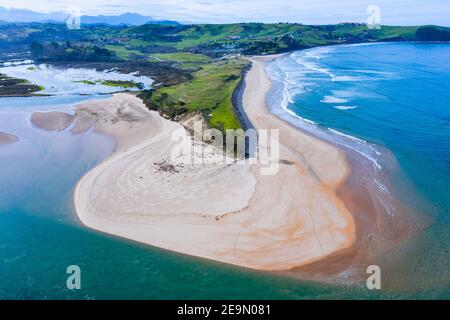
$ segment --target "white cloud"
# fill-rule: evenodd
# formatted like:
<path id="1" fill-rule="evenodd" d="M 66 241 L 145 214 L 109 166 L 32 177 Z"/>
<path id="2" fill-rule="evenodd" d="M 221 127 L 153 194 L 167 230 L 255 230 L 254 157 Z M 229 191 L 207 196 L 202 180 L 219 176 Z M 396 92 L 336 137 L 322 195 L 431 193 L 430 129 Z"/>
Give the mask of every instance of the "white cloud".
<path id="1" fill-rule="evenodd" d="M 122 0 L 1 0 L 0 6 L 20 8 L 25 8 L 36 11 L 47 12 L 64 10 L 71 5 L 78 5 L 84 14 L 119 14 L 125 12 L 135 12 L 163 19 L 173 19 L 185 22 L 219 23 L 253 21 L 270 22 L 288 21 L 309 24 L 321 24 L 354 21 L 365 22 L 367 17 L 366 8 L 372 4 L 378 5 L 382 11 L 382 22 L 386 24 L 416 25 L 421 24 L 434 24 L 449 25 L 450 7 L 450 1 L 434 0 L 423 1 L 418 0 L 287 0 L 280 2 L 273 0 L 136 0 L 132 1 Z"/>

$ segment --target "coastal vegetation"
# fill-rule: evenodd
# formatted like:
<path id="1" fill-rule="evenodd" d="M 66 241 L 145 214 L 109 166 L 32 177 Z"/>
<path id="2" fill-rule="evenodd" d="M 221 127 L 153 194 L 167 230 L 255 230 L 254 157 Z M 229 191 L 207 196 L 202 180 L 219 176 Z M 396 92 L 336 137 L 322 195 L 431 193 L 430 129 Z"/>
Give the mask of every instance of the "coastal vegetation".
<path id="1" fill-rule="evenodd" d="M 212 25 L 150 24 L 138 26 L 121 26 L 87 25 L 79 30 L 68 30 L 64 24 L 38 23 L 29 24 L 10 24 L 0 25 L 0 49 L 14 47 L 24 51 L 22 57 L 63 67 L 85 67 L 100 70 L 114 69 L 123 73 L 137 72 L 141 75 L 150 77 L 156 81 L 152 92 L 143 91 L 140 95 L 148 107 L 172 118 L 191 112 L 200 112 L 211 127 L 223 130 L 240 127 L 232 102 L 232 94 L 241 79 L 242 72 L 247 64 L 241 55 L 261 55 L 278 53 L 326 45 L 387 41 L 450 41 L 450 29 L 432 26 L 414 27 L 383 26 L 379 29 L 370 29 L 365 24 L 351 23 L 344 23 L 333 25 L 305 25 L 297 23 L 286 23 L 268 24 L 258 23 L 216 24 Z M 105 81 L 105 85 L 130 88 L 140 84 Z M 16 91 L 2 87 L 3 91 Z M 38 88 L 29 88 L 31 92 Z"/>
<path id="2" fill-rule="evenodd" d="M 89 80 L 82 80 L 80 81 L 75 81 L 73 82 L 80 83 L 91 85 L 95 85 L 97 82 Z"/>
<path id="3" fill-rule="evenodd" d="M 141 83 L 137 83 L 133 81 L 113 80 L 101 80 L 97 81 L 87 80 L 83 80 L 79 81 L 74 81 L 74 82 L 86 84 L 90 85 L 94 85 L 99 84 L 112 87 L 118 87 L 127 89 L 132 88 L 137 88 L 142 90 L 143 88 L 143 84 Z"/>
<path id="4" fill-rule="evenodd" d="M 101 81 L 101 84 L 106 86 L 115 87 L 119 87 L 127 89 L 128 88 L 137 88 L 142 89 L 143 87 L 142 83 L 137 83 L 133 81 L 125 81 L 111 80 L 107 80 L 105 81 Z"/>

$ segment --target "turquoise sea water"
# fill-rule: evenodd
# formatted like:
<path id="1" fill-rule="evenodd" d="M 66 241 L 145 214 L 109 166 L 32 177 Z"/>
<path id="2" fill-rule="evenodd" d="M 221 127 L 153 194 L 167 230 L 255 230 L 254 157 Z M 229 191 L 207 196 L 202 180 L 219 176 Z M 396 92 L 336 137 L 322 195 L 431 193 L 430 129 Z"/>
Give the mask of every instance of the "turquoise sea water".
<path id="1" fill-rule="evenodd" d="M 375 181 L 382 192 L 393 194 L 411 208 L 411 219 L 415 209 L 432 224 L 414 237 L 414 247 L 407 261 L 401 264 L 402 288 L 425 291 L 440 292 L 449 299 L 450 295 L 450 96 L 450 44 L 396 43 L 383 43 L 315 48 L 311 50 L 296 52 L 269 65 L 268 70 L 275 83 L 269 102 L 273 113 L 304 129 L 359 153 L 372 162 L 378 172 L 388 171 L 388 157 L 394 156 L 399 168 L 389 174 L 394 183 L 386 185 L 379 181 Z M 401 253 L 395 252 L 389 257 L 394 259 Z M 397 212 L 391 211 L 394 218 Z"/>
<path id="2" fill-rule="evenodd" d="M 29 118 L 34 110 L 59 110 L 71 112 L 74 104 L 88 98 L 77 96 L 18 98 L 0 98 L 0 130 L 21 137 L 17 143 L 0 147 L 0 299 L 120 299 L 240 299 L 325 299 L 348 298 L 436 298 L 448 297 L 448 284 L 445 271 L 448 261 L 448 199 L 445 195 L 450 170 L 435 158 L 439 154 L 442 160 L 449 149 L 442 130 L 430 135 L 435 146 L 429 141 L 419 141 L 424 129 L 419 127 L 424 117 L 430 121 L 425 124 L 428 132 L 432 131 L 435 116 L 443 121 L 442 128 L 450 130 L 445 118 L 445 103 L 449 97 L 448 83 L 436 83 L 441 89 L 428 90 L 442 109 L 422 110 L 418 119 L 400 117 L 401 112 L 390 109 L 364 112 L 375 96 L 384 93 L 384 99 L 394 99 L 397 89 L 388 95 L 386 90 L 376 91 L 376 73 L 365 73 L 362 77 L 375 79 L 355 82 L 330 82 L 324 74 L 307 74 L 291 57 L 277 61 L 292 69 L 292 75 L 297 71 L 299 78 L 291 83 L 298 94 L 288 105 L 297 113 L 324 125 L 380 144 L 390 149 L 399 160 L 403 169 L 409 173 L 413 168 L 425 170 L 412 180 L 430 201 L 439 206 L 433 225 L 422 235 L 425 250 L 420 250 L 423 263 L 416 268 L 421 272 L 437 271 L 428 275 L 432 285 L 411 290 L 371 292 L 361 286 L 328 285 L 297 280 L 289 277 L 258 272 L 174 253 L 143 245 L 90 230 L 81 225 L 73 212 L 72 199 L 73 188 L 81 176 L 107 156 L 114 149 L 114 142 L 107 137 L 91 132 L 75 136 L 67 131 L 58 133 L 40 130 L 30 125 Z M 359 108 L 347 111 L 334 109 L 332 104 L 320 103 L 324 96 L 332 94 L 326 90 L 352 91 L 350 85 L 363 85 L 366 81 L 368 98 L 350 101 Z M 423 48 L 416 44 L 392 45 L 376 47 L 380 54 L 394 57 L 410 50 L 422 51 L 412 63 L 420 66 L 419 57 L 425 61 L 431 50 L 444 55 L 448 47 L 439 45 Z M 412 138 L 398 144 L 407 151 L 398 151 L 383 134 L 375 135 L 379 131 L 377 125 L 381 126 L 396 125 L 395 133 L 404 127 L 419 132 L 415 141 L 411 133 L 405 135 Z M 77 264 L 81 269 L 81 290 L 71 291 L 66 288 L 66 267 Z M 366 47 L 343 47 L 329 50 L 354 50 L 353 57 L 348 60 L 347 69 L 357 69 L 349 63 L 361 63 L 359 69 L 375 68 L 366 57 L 357 55 Z M 383 67 L 390 82 L 407 78 L 402 67 L 387 62 Z M 321 58 L 312 60 L 320 66 L 329 62 L 341 67 L 345 55 L 336 55 L 331 51 Z M 283 94 L 274 90 L 272 100 L 275 114 L 290 115 L 280 107 Z M 429 184 L 421 185 L 422 180 L 439 183 L 440 193 L 425 192 Z M 437 64 L 425 75 L 432 78 L 443 69 Z M 417 145 L 441 153 L 423 154 L 417 150 Z M 406 106 L 402 103 L 400 108 L 420 110 L 422 105 L 413 103 Z M 306 78 L 310 78 L 311 88 L 302 89 L 298 83 L 306 84 Z M 385 120 L 383 113 L 390 111 L 390 119 Z M 426 156 L 426 166 L 419 160 Z M 357 118 L 349 112 L 360 112 Z M 426 81 L 431 87 L 435 80 Z M 378 129 L 371 131 L 370 123 Z M 271 74 L 282 74 L 274 69 Z M 410 140 L 414 147 L 407 147 Z M 424 75 L 416 69 L 416 75 Z M 300 51 L 293 56 L 305 54 Z"/>

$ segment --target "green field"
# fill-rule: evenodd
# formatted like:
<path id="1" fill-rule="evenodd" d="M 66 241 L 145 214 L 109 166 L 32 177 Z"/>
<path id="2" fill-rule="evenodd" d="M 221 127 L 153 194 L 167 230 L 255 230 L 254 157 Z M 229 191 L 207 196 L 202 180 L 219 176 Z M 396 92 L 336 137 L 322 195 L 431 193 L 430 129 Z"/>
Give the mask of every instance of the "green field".
<path id="1" fill-rule="evenodd" d="M 120 58 L 124 60 L 129 60 L 131 55 L 141 55 L 143 54 L 136 50 L 131 50 L 124 47 L 125 46 L 113 45 L 106 45 L 105 48 L 113 52 Z"/>
<path id="2" fill-rule="evenodd" d="M 177 52 L 175 53 L 168 53 L 152 54 L 151 56 L 158 59 L 165 61 L 172 61 L 180 63 L 205 63 L 210 61 L 210 58 L 205 55 L 200 54 L 196 54 L 185 52 Z"/>
<path id="3" fill-rule="evenodd" d="M 224 45 L 250 49 L 258 47 L 264 52 L 268 53 L 277 52 L 288 49 L 293 45 L 300 46 L 314 46 L 335 43 L 342 43 L 350 41 L 360 42 L 365 41 L 381 41 L 400 37 L 406 40 L 414 40 L 418 27 L 407 27 L 385 26 L 380 30 L 370 29 L 364 24 L 345 24 L 314 26 L 284 23 L 274 24 L 250 23 L 235 24 L 198 25 L 176 26 L 166 26 L 148 25 L 128 28 L 123 34 L 131 34 L 142 39 L 131 39 L 125 44 L 136 47 L 156 45 L 173 48 L 180 51 L 184 51 L 199 47 L 218 47 Z"/>
<path id="4" fill-rule="evenodd" d="M 135 49 L 131 49 L 127 46 L 119 45 L 108 45 L 104 47 L 112 52 L 118 57 L 123 60 L 128 60 L 139 59 L 143 61 L 160 62 L 172 62 L 183 68 L 195 68 L 199 64 L 206 63 L 212 60 L 208 56 L 201 54 L 196 54 L 188 52 L 160 53 L 147 54 Z"/>

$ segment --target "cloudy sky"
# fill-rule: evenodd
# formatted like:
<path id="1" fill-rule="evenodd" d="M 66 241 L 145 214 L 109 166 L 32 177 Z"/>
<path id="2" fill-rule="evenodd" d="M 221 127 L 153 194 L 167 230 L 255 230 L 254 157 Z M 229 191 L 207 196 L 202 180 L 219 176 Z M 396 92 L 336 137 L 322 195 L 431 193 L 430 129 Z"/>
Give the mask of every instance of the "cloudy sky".
<path id="1" fill-rule="evenodd" d="M 308 0 L 158 0 L 18 0 L 0 0 L 0 6 L 6 7 L 23 8 L 41 12 L 64 11 L 69 7 L 75 5 L 81 9 L 82 14 L 118 14 L 126 12 L 135 12 L 161 19 L 171 19 L 183 22 L 206 23 L 224 23 L 253 21 L 258 22 L 299 22 L 307 24 L 322 24 L 354 21 L 359 22 L 365 22 L 368 16 L 366 10 L 369 5 L 377 5 L 381 10 L 382 23 L 392 25 L 416 25 L 425 24 L 450 25 L 450 0 Z"/>

